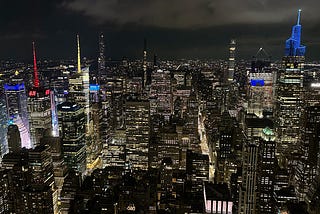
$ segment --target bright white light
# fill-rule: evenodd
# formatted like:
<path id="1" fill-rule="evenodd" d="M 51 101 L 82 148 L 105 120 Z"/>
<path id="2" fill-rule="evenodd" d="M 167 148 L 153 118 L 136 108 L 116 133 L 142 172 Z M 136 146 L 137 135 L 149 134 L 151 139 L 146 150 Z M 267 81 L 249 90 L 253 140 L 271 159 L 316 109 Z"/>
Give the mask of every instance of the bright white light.
<path id="1" fill-rule="evenodd" d="M 311 87 L 315 87 L 316 88 L 320 87 L 320 83 L 311 83 Z"/>

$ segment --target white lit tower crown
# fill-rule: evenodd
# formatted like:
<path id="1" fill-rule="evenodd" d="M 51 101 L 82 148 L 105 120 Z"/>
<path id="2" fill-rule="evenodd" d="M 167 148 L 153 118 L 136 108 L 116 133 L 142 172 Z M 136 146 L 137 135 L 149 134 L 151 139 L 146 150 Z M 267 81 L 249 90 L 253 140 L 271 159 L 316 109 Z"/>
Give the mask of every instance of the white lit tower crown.
<path id="1" fill-rule="evenodd" d="M 33 65 L 34 77 L 33 86 L 28 91 L 28 108 L 30 128 L 31 143 L 32 147 L 34 147 L 40 144 L 40 140 L 46 132 L 51 134 L 52 128 L 51 102 L 50 97 L 50 88 L 40 85 L 39 76 L 37 66 L 36 54 L 35 45 L 33 41 L 32 45 L 33 49 Z"/>
<path id="2" fill-rule="evenodd" d="M 231 39 L 229 46 L 229 57 L 228 74 L 228 78 L 227 76 L 228 83 L 232 83 L 234 78 L 235 65 L 235 61 L 236 45 L 236 41 L 235 39 Z"/>

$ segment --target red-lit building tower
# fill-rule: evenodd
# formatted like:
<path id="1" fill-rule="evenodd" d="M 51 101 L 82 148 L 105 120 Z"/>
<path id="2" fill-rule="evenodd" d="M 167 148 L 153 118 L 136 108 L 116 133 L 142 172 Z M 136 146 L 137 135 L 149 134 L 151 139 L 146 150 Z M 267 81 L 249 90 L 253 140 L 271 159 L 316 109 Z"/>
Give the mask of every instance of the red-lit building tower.
<path id="1" fill-rule="evenodd" d="M 35 46 L 33 41 L 33 61 L 34 65 L 33 67 L 34 73 L 34 77 L 33 86 L 28 91 L 28 111 L 29 115 L 30 131 L 31 143 L 32 147 L 39 145 L 40 141 L 44 134 L 49 133 L 51 134 L 52 125 L 51 111 L 50 90 L 48 87 L 40 86 L 39 76 L 37 66 Z"/>

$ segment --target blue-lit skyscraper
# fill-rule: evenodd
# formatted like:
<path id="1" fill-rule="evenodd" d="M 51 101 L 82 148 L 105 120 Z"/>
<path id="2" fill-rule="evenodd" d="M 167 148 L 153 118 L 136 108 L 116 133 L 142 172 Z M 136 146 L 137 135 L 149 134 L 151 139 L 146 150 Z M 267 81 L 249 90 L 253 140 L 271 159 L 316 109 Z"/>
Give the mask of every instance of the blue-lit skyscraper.
<path id="1" fill-rule="evenodd" d="M 30 139 L 29 126 L 28 114 L 27 109 L 27 99 L 25 87 L 24 83 L 14 83 L 10 84 L 5 84 L 4 86 L 6 98 L 7 112 L 9 123 L 15 124 L 18 126 L 20 134 L 21 140 L 21 147 L 31 148 L 32 147 Z"/>
<path id="2" fill-rule="evenodd" d="M 301 9 L 298 10 L 298 15 L 297 24 L 292 27 L 292 34 L 290 38 L 286 40 L 285 52 L 285 56 L 303 56 L 305 55 L 306 47 L 302 45 L 301 44 L 301 30 L 302 26 L 300 25 L 300 21 Z"/>
<path id="3" fill-rule="evenodd" d="M 301 9 L 298 12 L 298 19 L 297 24 L 292 27 L 292 34 L 285 44 L 285 55 L 283 58 L 282 67 L 277 74 L 276 95 L 276 121 L 277 143 L 277 155 L 283 165 L 291 165 L 296 162 L 292 158 L 294 153 L 299 152 L 299 146 L 301 130 L 301 120 L 303 109 L 303 74 L 305 57 L 304 56 L 306 47 L 301 45 L 301 30 L 300 19 Z"/>
<path id="4" fill-rule="evenodd" d="M 7 135 L 8 122 L 7 118 L 6 105 L 5 101 L 4 96 L 0 95 L 0 109 L 3 109 L 3 111 L 0 111 L 0 160 L 3 155 L 8 152 Z"/>

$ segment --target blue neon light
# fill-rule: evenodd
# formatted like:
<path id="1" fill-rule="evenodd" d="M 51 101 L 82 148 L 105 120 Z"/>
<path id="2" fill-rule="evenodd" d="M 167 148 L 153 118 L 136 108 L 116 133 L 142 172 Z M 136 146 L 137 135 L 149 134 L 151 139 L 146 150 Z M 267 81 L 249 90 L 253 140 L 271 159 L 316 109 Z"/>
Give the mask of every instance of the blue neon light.
<path id="1" fill-rule="evenodd" d="M 25 88 L 25 87 L 24 83 L 20 83 L 22 84 L 11 85 L 7 84 L 4 84 L 4 89 L 7 91 L 15 91 L 24 90 Z"/>
<path id="2" fill-rule="evenodd" d="M 306 46 L 301 45 L 301 28 L 300 21 L 301 9 L 300 11 L 299 9 L 298 14 L 297 24 L 292 27 L 292 34 L 290 38 L 286 40 L 285 49 L 285 55 L 288 56 L 305 56 Z"/>
<path id="3" fill-rule="evenodd" d="M 251 86 L 264 86 L 264 80 L 262 79 L 251 79 Z"/>
<path id="4" fill-rule="evenodd" d="M 90 91 L 99 91 L 100 89 L 100 85 L 96 84 L 90 84 L 90 88 L 89 86 Z"/>

